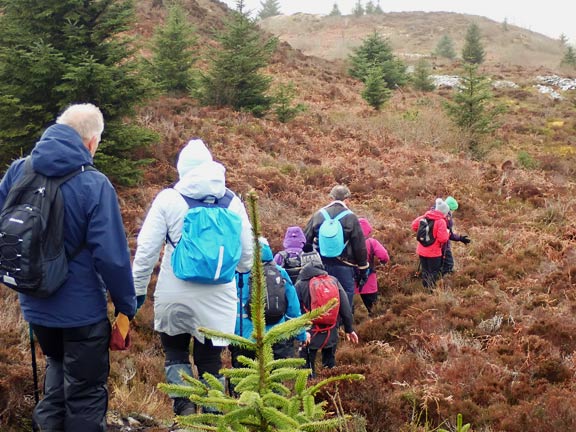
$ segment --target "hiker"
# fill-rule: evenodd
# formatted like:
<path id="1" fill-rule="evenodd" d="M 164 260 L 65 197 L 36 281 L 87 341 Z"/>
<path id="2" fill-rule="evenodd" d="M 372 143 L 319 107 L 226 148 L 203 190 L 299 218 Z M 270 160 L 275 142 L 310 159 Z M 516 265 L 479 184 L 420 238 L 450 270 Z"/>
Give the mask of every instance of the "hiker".
<path id="1" fill-rule="evenodd" d="M 321 259 L 308 263 L 303 267 L 295 286 L 303 313 L 308 312 L 320 305 L 314 305 L 311 290 L 314 283 L 320 281 L 319 285 L 321 289 L 331 285 L 334 291 L 334 297 L 338 299 L 338 305 L 321 317 L 325 319 L 321 324 L 315 319 L 310 330 L 311 338 L 309 344 L 300 346 L 300 357 L 306 360 L 306 367 L 312 369 L 312 376 L 315 377 L 315 361 L 318 350 L 322 351 L 322 365 L 326 368 L 333 368 L 336 364 L 335 354 L 337 349 L 339 320 L 343 323 L 346 339 L 355 344 L 358 343 L 358 337 L 353 328 L 353 317 L 347 294 L 337 279 L 327 273 Z"/>
<path id="2" fill-rule="evenodd" d="M 349 188 L 344 185 L 335 185 L 329 195 L 333 201 L 315 213 L 310 219 L 304 230 L 307 244 L 313 245 L 320 254 L 327 273 L 337 278 L 344 289 L 348 298 L 349 305 L 353 308 L 353 302 L 355 286 L 355 278 L 358 278 L 358 284 L 362 285 L 366 283 L 368 276 L 367 252 L 364 235 L 360 226 L 356 215 L 348 209 L 348 200 L 351 195 Z M 333 228 L 326 225 L 333 221 L 337 222 Z"/>
<path id="3" fill-rule="evenodd" d="M 453 217 L 453 212 L 457 210 L 459 206 L 455 198 L 451 196 L 448 196 L 445 201 L 449 208 L 449 211 L 446 217 L 448 232 L 449 230 L 449 239 L 444 246 L 443 257 L 444 257 L 442 265 L 442 276 L 454 272 L 454 260 L 451 248 L 451 241 L 458 241 L 468 245 L 472 240 L 466 235 L 459 235 L 453 231 L 454 224 Z"/>
<path id="4" fill-rule="evenodd" d="M 201 139 L 192 139 L 180 152 L 177 164 L 179 179 L 174 186 L 161 191 L 153 201 L 138 236 L 133 268 L 134 281 L 139 305 L 144 302 L 150 278 L 162 250 L 164 251 L 154 294 L 154 330 L 159 333 L 165 356 L 166 382 L 176 384 L 184 384 L 179 372 L 193 376 L 189 355 L 190 341 L 194 338 L 192 355 L 200 380 L 205 372 L 217 376 L 222 366 L 221 353 L 226 344 L 223 340 L 206 338 L 197 328 L 204 327 L 227 333 L 234 333 L 237 300 L 234 276 L 236 271 L 246 273 L 251 269 L 253 249 L 250 223 L 244 205 L 238 197 L 225 187 L 225 167 L 214 161 L 210 152 Z M 209 284 L 206 280 L 199 282 L 181 279 L 179 269 L 173 268 L 180 244 L 185 239 L 186 229 L 203 228 L 207 217 L 217 210 L 219 202 L 225 202 L 226 215 L 238 221 L 238 232 L 233 233 L 239 248 L 235 268 L 218 268 L 218 273 L 231 274 L 229 282 Z M 188 415 L 196 412 L 196 406 L 187 398 L 173 397 L 173 410 L 176 415 Z M 210 256 L 221 257 L 213 242 L 200 245 L 201 259 Z M 204 233 L 214 238 L 218 231 L 209 224 Z M 190 214 L 195 219 L 186 223 Z M 189 261 L 196 257 L 190 252 Z"/>
<path id="5" fill-rule="evenodd" d="M 277 253 L 274 257 L 274 262 L 286 270 L 293 284 L 295 283 L 302 266 L 301 259 L 301 255 L 306 242 L 306 238 L 302 229 L 298 226 L 292 226 L 287 228 L 283 242 L 284 250 Z"/>
<path id="6" fill-rule="evenodd" d="M 284 297 L 280 300 L 281 310 L 270 311 L 268 305 L 265 310 L 265 315 L 268 316 L 275 312 L 276 316 L 267 319 L 266 332 L 275 326 L 284 322 L 288 319 L 299 317 L 301 313 L 300 305 L 296 291 L 286 271 L 281 267 L 274 263 L 272 251 L 266 238 L 261 237 L 259 241 L 261 252 L 261 260 L 264 265 L 265 279 L 268 285 L 272 279 L 280 277 L 280 281 L 276 280 L 280 287 Z M 250 314 L 251 291 L 250 284 L 250 273 L 237 274 L 237 284 L 238 306 L 235 333 L 248 339 L 252 339 L 253 323 Z M 295 356 L 293 338 L 276 343 L 273 347 L 274 359 L 291 358 Z M 233 367 L 243 367 L 237 361 L 238 355 L 244 355 L 250 358 L 254 357 L 255 353 L 232 346 L 231 350 Z M 306 343 L 310 336 L 304 329 L 296 338 L 300 343 Z M 267 286 L 267 299 L 269 299 L 273 288 Z M 273 278 L 267 277 L 268 271 Z"/>
<path id="7" fill-rule="evenodd" d="M 372 230 L 372 226 L 366 218 L 359 218 L 358 220 L 366 239 L 366 246 L 368 257 L 369 268 L 368 273 L 368 278 L 366 282 L 363 286 L 356 285 L 356 292 L 360 294 L 362 300 L 367 310 L 370 317 L 373 317 L 373 313 L 372 309 L 378 297 L 378 284 L 375 263 L 375 257 L 382 263 L 386 264 L 390 259 L 388 252 L 384 246 L 376 239 L 371 237 Z"/>
<path id="8" fill-rule="evenodd" d="M 116 313 L 130 320 L 136 312 L 136 301 L 130 265 L 130 254 L 115 190 L 105 175 L 92 168 L 84 169 L 93 165 L 93 157 L 98 147 L 104 127 L 103 115 L 97 107 L 91 104 L 76 104 L 68 107 L 57 119 L 55 124 L 46 129 L 28 157 L 13 162 L 0 183 L 0 207 L 4 207 L 9 192 L 28 171 L 53 178 L 65 176 L 75 171 L 79 172 L 60 186 L 64 210 L 64 227 L 63 238 L 68 260 L 68 273 L 66 281 L 52 294 L 44 298 L 19 293 L 19 299 L 24 319 L 29 322 L 46 358 L 46 368 L 43 399 L 34 407 L 33 422 L 41 431 L 105 431 L 108 400 L 107 381 L 109 373 L 109 348 L 111 329 L 107 314 L 107 289 L 110 293 Z"/>
<path id="9" fill-rule="evenodd" d="M 448 240 L 449 236 L 446 220 L 446 216 L 449 212 L 449 208 L 445 201 L 438 197 L 435 202 L 435 208 L 416 218 L 412 223 L 412 228 L 417 234 L 418 243 L 416 251 L 419 256 L 421 271 L 422 284 L 425 289 L 431 292 L 438 278 L 442 275 L 443 255 L 444 246 Z M 419 238 L 420 227 L 425 225 L 428 232 L 428 236 L 426 240 Z"/>

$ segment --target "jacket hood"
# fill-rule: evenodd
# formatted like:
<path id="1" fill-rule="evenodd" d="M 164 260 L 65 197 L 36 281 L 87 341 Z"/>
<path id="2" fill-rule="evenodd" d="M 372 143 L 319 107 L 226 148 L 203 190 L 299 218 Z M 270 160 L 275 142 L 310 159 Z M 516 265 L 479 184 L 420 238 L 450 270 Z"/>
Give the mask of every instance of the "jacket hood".
<path id="1" fill-rule="evenodd" d="M 438 210 L 429 210 L 431 211 L 427 211 L 424 216 L 425 217 L 432 220 L 436 220 L 445 219 L 446 217 L 447 216 L 440 211 Z"/>
<path id="2" fill-rule="evenodd" d="M 301 251 L 303 247 L 306 243 L 306 238 L 302 229 L 298 226 L 287 227 L 284 240 L 283 245 L 286 250 L 294 250 L 298 252 Z"/>
<path id="3" fill-rule="evenodd" d="M 360 225 L 362 230 L 365 237 L 368 238 L 372 232 L 372 227 L 368 220 L 364 218 L 359 218 L 358 221 Z"/>
<path id="4" fill-rule="evenodd" d="M 37 143 L 31 153 L 32 165 L 35 171 L 46 176 L 62 176 L 68 174 L 83 165 L 93 164 L 93 160 L 92 156 L 84 144 L 80 135 L 71 126 L 60 124 L 56 124 L 46 129 Z"/>
<path id="5" fill-rule="evenodd" d="M 212 161 L 207 161 L 196 166 L 187 171 L 183 177 L 181 177 L 174 187 L 177 191 L 186 196 L 196 199 L 202 199 L 208 196 L 213 196 L 216 198 L 222 198 L 226 192 L 225 179 L 225 167 L 219 163 Z"/>
<path id="6" fill-rule="evenodd" d="M 298 279 L 304 280 L 308 280 L 315 276 L 328 274 L 324 269 L 324 266 L 320 263 L 310 262 L 303 266 L 298 277 Z"/>
<path id="7" fill-rule="evenodd" d="M 260 242 L 261 254 L 261 261 L 264 262 L 268 262 L 273 260 L 273 253 L 269 245 L 265 243 L 261 240 Z"/>

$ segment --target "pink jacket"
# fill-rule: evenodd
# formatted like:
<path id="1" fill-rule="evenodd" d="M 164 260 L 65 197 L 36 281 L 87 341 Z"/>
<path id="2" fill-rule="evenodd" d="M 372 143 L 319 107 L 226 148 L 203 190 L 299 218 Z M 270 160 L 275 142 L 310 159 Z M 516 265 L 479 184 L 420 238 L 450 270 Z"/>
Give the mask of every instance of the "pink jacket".
<path id="1" fill-rule="evenodd" d="M 358 220 L 364 234 L 365 238 L 368 259 L 368 263 L 373 262 L 374 258 L 378 258 L 379 262 L 386 263 L 389 261 L 389 255 L 385 247 L 377 240 L 370 237 L 372 231 L 372 227 L 366 218 L 359 218 Z M 378 292 L 377 275 L 374 269 L 371 269 L 368 279 L 362 290 L 361 294 L 370 294 Z M 359 293 L 357 285 L 354 292 Z"/>
<path id="2" fill-rule="evenodd" d="M 412 223 L 412 231 L 417 232 L 420 220 L 425 217 L 434 220 L 433 234 L 435 241 L 431 246 L 425 247 L 419 242 L 417 242 L 417 247 L 416 252 L 419 256 L 431 258 L 436 257 L 442 257 L 442 246 L 449 240 L 449 232 L 447 228 L 446 217 L 442 212 L 435 210 L 430 210 L 423 215 L 416 218 Z"/>

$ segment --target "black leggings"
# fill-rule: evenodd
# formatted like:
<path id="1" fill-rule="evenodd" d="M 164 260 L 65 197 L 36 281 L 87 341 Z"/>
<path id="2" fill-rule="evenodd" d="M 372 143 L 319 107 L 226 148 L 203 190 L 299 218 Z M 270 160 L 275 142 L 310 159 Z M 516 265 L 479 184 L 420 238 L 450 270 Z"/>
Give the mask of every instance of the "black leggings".
<path id="1" fill-rule="evenodd" d="M 216 376 L 222 367 L 221 353 L 224 347 L 215 347 L 210 339 L 206 338 L 204 344 L 195 339 L 193 346 L 193 358 L 200 377 L 206 372 Z M 165 366 L 177 364 L 189 364 L 189 348 L 191 340 L 191 335 L 186 333 L 173 336 L 160 332 L 161 341 L 165 355 Z"/>

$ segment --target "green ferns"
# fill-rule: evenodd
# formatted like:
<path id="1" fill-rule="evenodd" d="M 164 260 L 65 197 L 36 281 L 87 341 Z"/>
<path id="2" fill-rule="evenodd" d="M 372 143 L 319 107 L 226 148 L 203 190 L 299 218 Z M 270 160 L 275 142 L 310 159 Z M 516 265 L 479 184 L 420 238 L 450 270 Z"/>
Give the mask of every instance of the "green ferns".
<path id="1" fill-rule="evenodd" d="M 158 384 L 161 390 L 173 396 L 186 397 L 199 406 L 218 412 L 197 414 L 176 418 L 179 425 L 194 431 L 242 432 L 305 431 L 324 431 L 335 430 L 346 421 L 345 417 L 327 418 L 326 402 L 316 403 L 315 396 L 323 387 L 336 381 L 364 379 L 362 375 L 355 374 L 341 375 L 324 380 L 312 386 L 308 386 L 309 369 L 301 369 L 306 362 L 302 359 L 286 359 L 274 360 L 272 348 L 274 343 L 297 335 L 303 327 L 309 327 L 312 319 L 321 315 L 337 304 L 335 300 L 321 308 L 273 327 L 269 332 L 265 331 L 264 309 L 265 281 L 258 239 L 260 235 L 260 226 L 257 210 L 257 195 L 252 191 L 248 196 L 249 210 L 253 226 L 252 230 L 255 247 L 252 273 L 254 282 L 251 305 L 254 328 L 252 340 L 236 335 L 227 334 L 207 329 L 200 330 L 209 337 L 226 339 L 232 344 L 255 352 L 255 358 L 251 359 L 244 356 L 237 358 L 243 367 L 232 369 L 223 369 L 219 372 L 227 378 L 234 387 L 234 395 L 229 395 L 221 381 L 209 374 L 204 374 L 202 381 L 184 374 L 183 378 L 188 385 Z"/>

